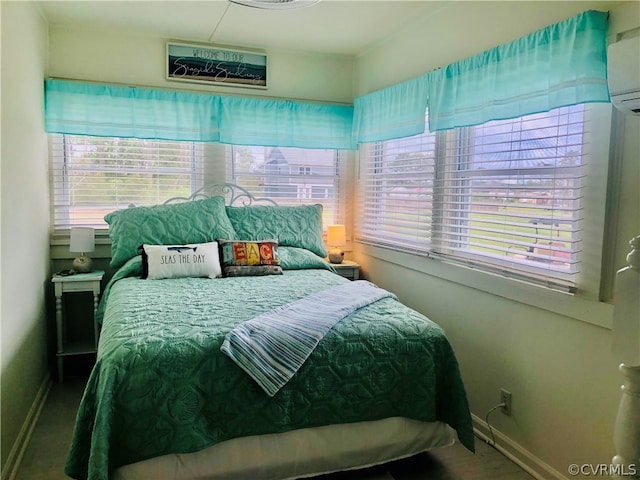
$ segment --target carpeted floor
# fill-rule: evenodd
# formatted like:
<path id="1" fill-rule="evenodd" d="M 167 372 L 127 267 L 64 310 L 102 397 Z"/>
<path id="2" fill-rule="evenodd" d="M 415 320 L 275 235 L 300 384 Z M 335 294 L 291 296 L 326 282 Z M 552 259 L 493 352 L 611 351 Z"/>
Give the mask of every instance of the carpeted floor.
<path id="1" fill-rule="evenodd" d="M 326 475 L 316 478 L 316 480 L 534 480 L 531 476 L 501 454 L 480 440 L 476 440 L 476 453 L 472 454 L 459 444 L 381 466 L 363 470 Z M 60 384 L 54 382 L 16 477 L 16 480 L 68 480 L 64 472 L 64 465 L 72 434 L 76 413 L 87 378 L 71 378 Z"/>

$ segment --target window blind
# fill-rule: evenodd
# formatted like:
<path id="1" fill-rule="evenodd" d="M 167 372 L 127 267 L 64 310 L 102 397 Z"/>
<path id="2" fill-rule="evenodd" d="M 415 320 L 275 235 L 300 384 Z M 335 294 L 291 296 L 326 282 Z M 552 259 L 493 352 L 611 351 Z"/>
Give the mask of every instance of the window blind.
<path id="1" fill-rule="evenodd" d="M 201 143 L 124 138 L 80 136 L 51 134 L 49 139 L 52 203 L 52 228 L 54 232 L 68 229 L 73 226 L 89 226 L 100 229 L 108 227 L 103 217 L 109 212 L 132 205 L 141 206 L 158 204 L 173 196 L 187 196 L 202 186 L 203 150 Z"/>
<path id="2" fill-rule="evenodd" d="M 361 166 L 359 187 L 360 213 L 356 218 L 356 226 L 359 240 L 364 242 L 394 247 L 410 251 L 428 252 L 431 242 L 431 232 L 434 190 L 436 151 L 436 135 L 428 132 L 410 137 L 372 144 L 368 144 Z"/>
<path id="3" fill-rule="evenodd" d="M 522 275 L 560 286 L 572 287 L 578 270 L 578 256 L 580 249 L 582 180 L 585 166 L 585 134 L 588 127 L 584 120 L 584 105 L 578 105 L 511 120 L 489 122 L 480 126 L 460 130 L 447 136 L 446 155 L 437 182 L 438 195 L 442 200 L 442 208 L 433 225 L 437 239 L 432 250 L 473 266 L 491 266 L 512 276 Z"/>
<path id="4" fill-rule="evenodd" d="M 340 222 L 339 187 L 340 189 L 339 151 L 331 149 L 313 149 L 255 146 L 232 146 L 232 166 L 228 180 L 244 188 L 254 196 L 271 198 L 280 205 L 323 204 L 323 225 Z"/>
<path id="5" fill-rule="evenodd" d="M 360 213 L 357 224 L 357 238 L 362 242 L 435 256 L 447 261 L 564 290 L 573 290 L 579 273 L 582 221 L 585 214 L 581 202 L 587 165 L 589 123 L 586 119 L 584 105 L 576 105 L 516 119 L 489 122 L 482 125 L 370 144 L 363 150 L 361 170 Z"/>

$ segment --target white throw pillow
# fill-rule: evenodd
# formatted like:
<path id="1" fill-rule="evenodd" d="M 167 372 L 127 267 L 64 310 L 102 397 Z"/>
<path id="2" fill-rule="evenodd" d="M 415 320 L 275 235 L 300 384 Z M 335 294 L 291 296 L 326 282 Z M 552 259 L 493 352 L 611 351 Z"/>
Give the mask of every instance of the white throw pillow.
<path id="1" fill-rule="evenodd" d="M 203 277 L 214 278 L 222 276 L 217 242 L 208 242 L 210 243 L 179 245 L 143 245 L 143 278 L 156 279 L 192 277 Z"/>

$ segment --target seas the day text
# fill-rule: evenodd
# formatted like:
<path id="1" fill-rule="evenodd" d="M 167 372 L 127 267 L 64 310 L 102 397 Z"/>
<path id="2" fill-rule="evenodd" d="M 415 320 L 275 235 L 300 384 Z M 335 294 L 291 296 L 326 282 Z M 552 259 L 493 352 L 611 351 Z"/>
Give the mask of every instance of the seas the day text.
<path id="1" fill-rule="evenodd" d="M 160 261 L 160 265 L 169 264 L 188 264 L 192 263 L 194 264 L 201 263 L 205 263 L 205 255 L 199 254 L 179 254 L 177 255 L 165 255 L 161 256 Z"/>

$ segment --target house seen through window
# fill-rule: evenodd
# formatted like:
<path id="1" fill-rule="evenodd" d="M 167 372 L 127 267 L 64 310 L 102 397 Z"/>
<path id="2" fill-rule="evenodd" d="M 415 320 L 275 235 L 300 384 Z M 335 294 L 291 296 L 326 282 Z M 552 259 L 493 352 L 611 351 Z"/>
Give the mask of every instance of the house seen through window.
<path id="1" fill-rule="evenodd" d="M 272 198 L 281 205 L 323 204 L 323 224 L 327 225 L 336 222 L 339 216 L 338 207 L 340 180 L 338 164 L 339 151 L 333 150 L 274 147 L 232 146 L 232 169 L 228 177 L 230 181 L 250 191 L 254 196 Z"/>

